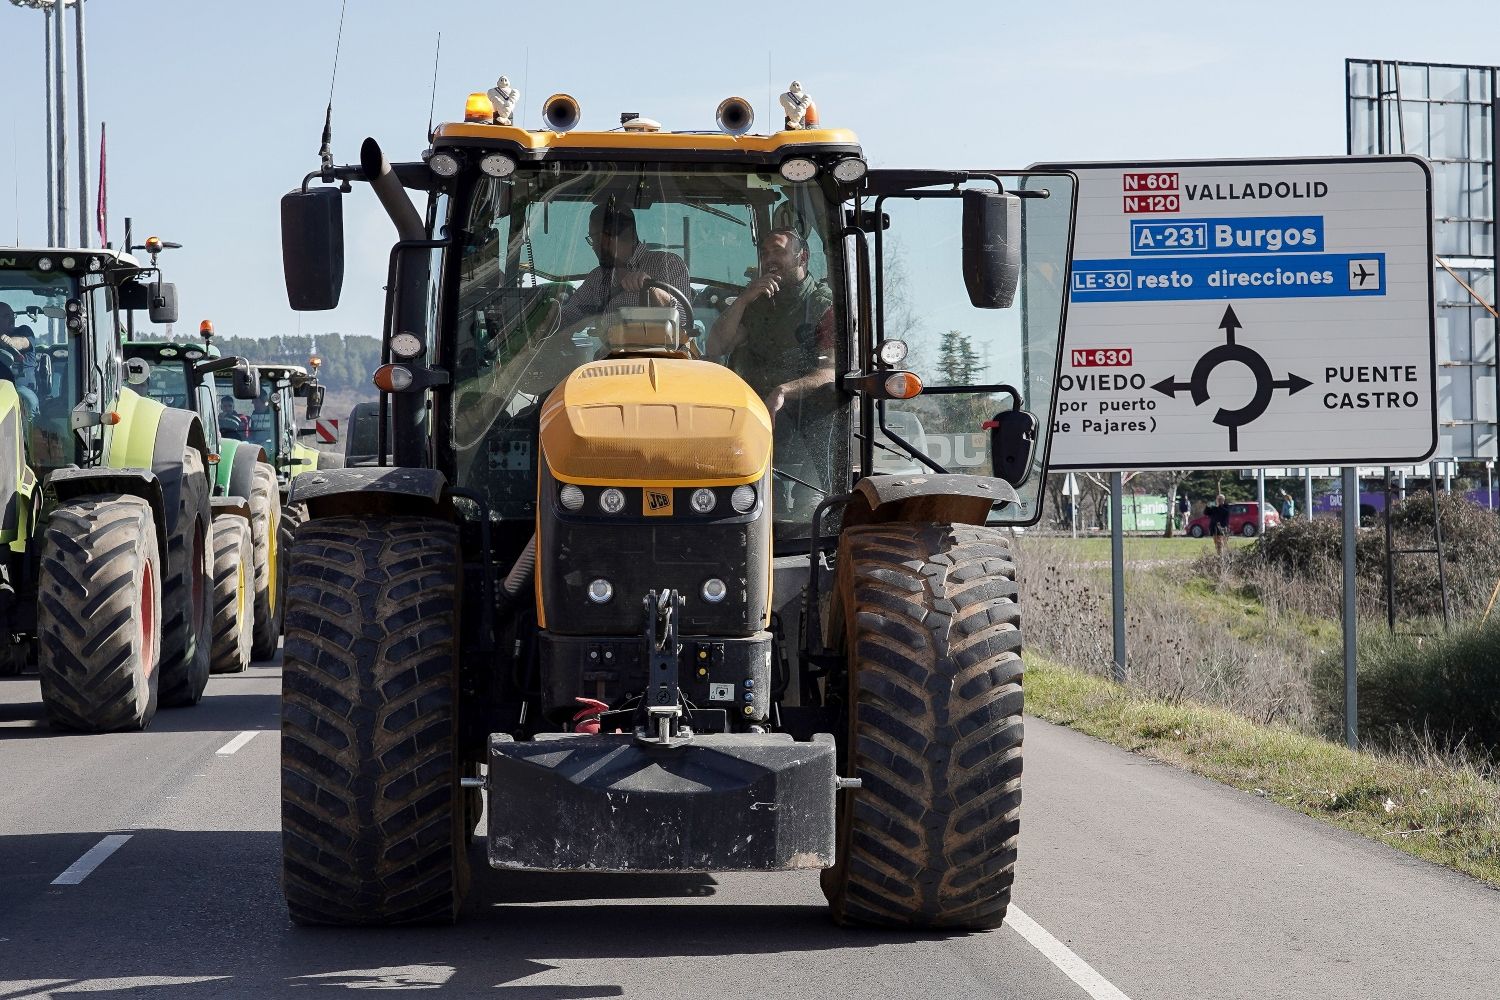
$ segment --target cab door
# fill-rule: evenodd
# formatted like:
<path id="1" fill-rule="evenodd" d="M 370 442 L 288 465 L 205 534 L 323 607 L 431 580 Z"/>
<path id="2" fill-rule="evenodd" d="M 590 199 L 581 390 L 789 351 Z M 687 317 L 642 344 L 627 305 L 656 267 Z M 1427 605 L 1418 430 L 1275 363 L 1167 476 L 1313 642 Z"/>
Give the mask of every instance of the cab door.
<path id="1" fill-rule="evenodd" d="M 845 238 L 854 241 L 854 300 L 861 303 L 860 339 L 854 356 L 863 372 L 902 368 L 918 375 L 924 388 L 914 399 L 862 399 L 857 446 L 861 470 L 994 475 L 989 427 L 997 415 L 1012 409 L 1028 411 L 1037 419 L 1036 440 L 1016 488 L 1022 503 L 996 512 L 995 523 L 1032 524 L 1039 518 L 1066 305 L 1077 183 L 1068 172 L 871 170 Z M 904 342 L 905 360 L 882 360 L 881 343 Z M 885 358 L 896 358 L 900 349 L 888 346 Z M 982 227 L 988 246 L 976 246 Z"/>

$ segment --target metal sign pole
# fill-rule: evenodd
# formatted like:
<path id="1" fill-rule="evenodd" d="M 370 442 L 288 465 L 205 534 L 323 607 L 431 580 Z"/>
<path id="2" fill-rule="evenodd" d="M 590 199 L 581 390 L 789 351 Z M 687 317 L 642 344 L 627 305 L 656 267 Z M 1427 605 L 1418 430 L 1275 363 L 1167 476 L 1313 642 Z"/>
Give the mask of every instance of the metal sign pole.
<path id="1" fill-rule="evenodd" d="M 1355 560 L 1359 514 L 1357 469 L 1348 467 L 1342 470 L 1343 510 L 1343 632 L 1345 691 L 1344 704 L 1344 726 L 1346 743 L 1350 749 L 1358 749 L 1357 719 L 1356 564 Z"/>
<path id="2" fill-rule="evenodd" d="M 1112 610 L 1113 623 L 1114 679 L 1123 684 L 1127 676 L 1124 594 L 1122 473 L 1117 471 L 1110 474 L 1111 528 Z"/>
<path id="3" fill-rule="evenodd" d="M 1310 521 L 1313 516 L 1313 479 L 1310 467 L 1304 470 L 1304 516 Z"/>
<path id="4" fill-rule="evenodd" d="M 1265 508 L 1266 504 L 1265 481 L 1265 471 L 1263 467 L 1257 469 L 1257 504 L 1258 508 L 1257 521 L 1257 535 L 1263 534 L 1265 529 Z"/>
<path id="5" fill-rule="evenodd" d="M 47 246 L 54 247 L 65 241 L 57 239 L 56 228 L 55 161 L 56 139 L 56 118 L 54 89 L 52 8 L 47 6 L 44 10 L 45 20 L 45 65 L 46 83 L 45 90 L 46 112 L 47 220 Z"/>

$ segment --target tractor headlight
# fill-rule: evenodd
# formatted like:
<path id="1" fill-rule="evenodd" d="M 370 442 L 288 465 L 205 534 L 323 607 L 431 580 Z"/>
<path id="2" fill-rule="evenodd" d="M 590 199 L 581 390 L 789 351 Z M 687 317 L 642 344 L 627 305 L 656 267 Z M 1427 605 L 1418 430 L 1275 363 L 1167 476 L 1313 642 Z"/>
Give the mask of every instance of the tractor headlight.
<path id="1" fill-rule="evenodd" d="M 816 162 L 810 159 L 801 157 L 796 157 L 783 161 L 780 167 L 780 174 L 786 181 L 794 183 L 802 183 L 812 179 L 816 176 L 818 168 Z"/>
<path id="2" fill-rule="evenodd" d="M 691 494 L 690 502 L 693 510 L 699 514 L 709 514 L 716 505 L 716 498 L 714 492 L 707 488 L 698 488 Z"/>
<path id="3" fill-rule="evenodd" d="M 613 588 L 609 581 L 599 578 L 590 582 L 587 589 L 588 599 L 597 604 L 604 604 L 609 602 L 613 595 Z"/>
<path id="4" fill-rule="evenodd" d="M 716 578 L 711 578 L 702 584 L 701 593 L 704 600 L 713 603 L 722 602 L 727 595 L 728 591 L 727 586 L 723 580 Z"/>
<path id="5" fill-rule="evenodd" d="M 430 159 L 428 165 L 432 172 L 441 177 L 447 178 L 452 177 L 458 173 L 460 166 L 459 160 L 455 155 L 445 152 L 441 152 L 433 155 Z"/>
<path id="6" fill-rule="evenodd" d="M 41 271 L 46 272 L 53 270 L 54 262 L 50 257 L 42 256 L 37 259 L 36 264 L 36 268 Z"/>
<path id="7" fill-rule="evenodd" d="M 624 510 L 625 504 L 625 497 L 622 491 L 616 488 L 607 488 L 601 492 L 599 499 L 601 509 L 608 514 L 617 514 Z"/>
<path id="8" fill-rule="evenodd" d="M 567 484 L 562 487 L 559 496 L 561 506 L 570 511 L 579 511 L 585 503 L 585 494 L 577 485 Z"/>
<path id="9" fill-rule="evenodd" d="M 841 160 L 835 164 L 832 170 L 833 175 L 840 183 L 851 184 L 856 182 L 864 177 L 868 168 L 865 160 L 857 157 L 851 157 Z"/>
<path id="10" fill-rule="evenodd" d="M 488 176 L 496 178 L 502 178 L 507 177 L 514 173 L 517 167 L 516 161 L 507 155 L 500 153 L 493 153 L 484 157 L 480 162 L 481 171 Z"/>
<path id="11" fill-rule="evenodd" d="M 66 256 L 61 259 L 61 265 L 64 270 L 75 270 L 77 263 L 75 258 L 71 256 Z"/>
<path id="12" fill-rule="evenodd" d="M 734 510 L 741 514 L 749 512 L 754 506 L 756 499 L 756 492 L 754 486 L 746 484 L 736 487 L 731 495 L 730 503 Z"/>

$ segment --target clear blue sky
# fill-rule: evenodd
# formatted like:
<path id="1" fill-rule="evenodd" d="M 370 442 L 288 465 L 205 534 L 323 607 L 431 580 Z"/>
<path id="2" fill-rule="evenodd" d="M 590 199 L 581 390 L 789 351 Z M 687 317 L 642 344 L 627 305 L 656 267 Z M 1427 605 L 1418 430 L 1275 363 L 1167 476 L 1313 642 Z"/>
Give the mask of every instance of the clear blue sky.
<path id="1" fill-rule="evenodd" d="M 1408 2 L 1106 3 L 978 3 L 955 8 L 908 2 L 712 4 L 681 2 L 480 3 L 469 0 L 349 0 L 335 98 L 335 155 L 352 163 L 366 134 L 378 137 L 392 158 L 415 158 L 424 145 L 436 35 L 443 32 L 436 117 L 458 117 L 468 91 L 487 88 L 502 71 L 524 89 L 525 123 L 538 124 L 540 103 L 550 92 L 568 91 L 584 105 L 584 127 L 613 127 L 621 110 L 640 111 L 673 128 L 708 128 L 720 98 L 739 93 L 754 102 L 761 123 L 774 120 L 767 96 L 797 77 L 816 99 L 825 123 L 855 128 L 872 163 L 884 166 L 1014 167 L 1041 160 L 1336 154 L 1344 152 L 1343 74 L 1345 57 L 1490 64 L 1500 61 L 1493 0 Z M 151 232 L 186 245 L 163 262 L 180 286 L 184 322 L 211 317 L 223 334 L 379 333 L 385 261 L 393 232 L 368 191 L 359 187 L 346 206 L 348 261 L 342 307 L 331 313 L 296 315 L 285 304 L 279 253 L 278 198 L 315 167 L 339 14 L 338 0 L 275 0 L 232 4 L 218 0 L 88 0 L 91 163 L 97 159 L 98 122 L 109 123 L 111 237 L 119 241 L 123 215 L 135 217 L 138 237 Z M 1 3 L 0 244 L 45 242 L 41 13 Z M 71 229 L 76 232 L 76 192 L 70 185 Z"/>

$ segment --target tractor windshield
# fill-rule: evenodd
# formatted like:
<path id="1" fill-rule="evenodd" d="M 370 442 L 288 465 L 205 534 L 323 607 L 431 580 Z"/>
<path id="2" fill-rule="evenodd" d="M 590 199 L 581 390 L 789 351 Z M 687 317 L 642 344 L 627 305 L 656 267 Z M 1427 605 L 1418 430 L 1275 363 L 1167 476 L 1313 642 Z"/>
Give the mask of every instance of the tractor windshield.
<path id="1" fill-rule="evenodd" d="M 776 411 L 775 470 L 788 483 L 802 483 L 809 500 L 837 490 L 829 477 L 846 464 L 849 431 L 832 386 L 844 307 L 838 242 L 830 228 L 834 203 L 818 182 L 790 183 L 777 173 L 734 167 L 592 162 L 481 180 L 455 211 L 450 230 L 459 232 L 457 305 L 450 359 L 455 387 L 449 425 L 459 485 L 481 492 L 500 518 L 530 518 L 536 494 L 534 445 L 539 410 L 546 394 L 575 368 L 604 354 L 604 326 L 618 309 L 646 305 L 675 308 L 680 330 L 698 355 L 734 369 Z M 730 306 L 762 276 L 774 276 L 774 293 L 751 315 Z M 810 505 L 777 504 L 777 515 L 804 532 Z M 776 391 L 800 379 L 796 393 Z"/>
<path id="2" fill-rule="evenodd" d="M 0 378 L 13 383 L 27 427 L 28 448 L 32 462 L 49 468 L 64 464 L 72 458 L 69 412 L 77 398 L 74 382 L 73 357 L 66 325 L 66 304 L 81 295 L 78 278 L 64 273 L 23 268 L 0 268 Z"/>
<path id="3" fill-rule="evenodd" d="M 151 361 L 146 382 L 136 390 L 170 408 L 191 408 L 186 361 L 181 358 L 158 358 Z"/>
<path id="4" fill-rule="evenodd" d="M 275 379 L 263 377 L 260 383 L 260 394 L 255 400 L 241 400 L 233 396 L 231 375 L 219 375 L 218 420 L 219 433 L 222 437 L 251 442 L 262 447 L 272 462 L 276 462 L 283 451 L 279 438 L 276 408 L 280 403 L 281 390 Z"/>

